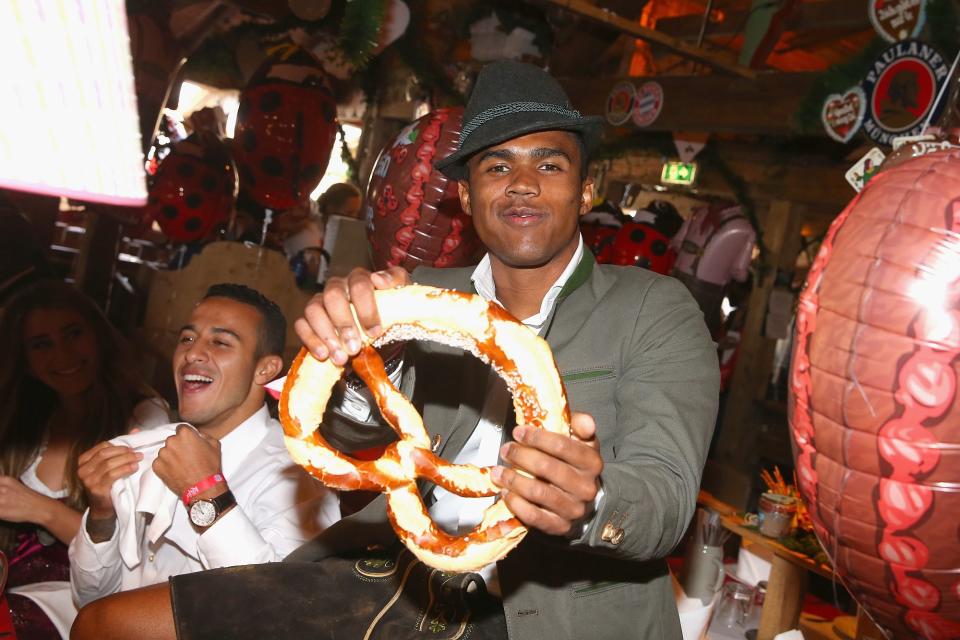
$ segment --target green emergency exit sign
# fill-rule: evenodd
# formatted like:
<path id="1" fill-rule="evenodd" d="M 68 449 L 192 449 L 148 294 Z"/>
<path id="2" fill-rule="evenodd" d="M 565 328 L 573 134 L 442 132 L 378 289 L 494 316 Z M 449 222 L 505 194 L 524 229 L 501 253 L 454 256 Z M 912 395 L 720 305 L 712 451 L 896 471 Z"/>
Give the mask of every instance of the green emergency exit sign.
<path id="1" fill-rule="evenodd" d="M 661 183 L 666 184 L 680 185 L 689 186 L 695 183 L 697 172 L 697 163 L 686 163 L 678 161 L 668 161 L 663 166 L 661 174 Z"/>

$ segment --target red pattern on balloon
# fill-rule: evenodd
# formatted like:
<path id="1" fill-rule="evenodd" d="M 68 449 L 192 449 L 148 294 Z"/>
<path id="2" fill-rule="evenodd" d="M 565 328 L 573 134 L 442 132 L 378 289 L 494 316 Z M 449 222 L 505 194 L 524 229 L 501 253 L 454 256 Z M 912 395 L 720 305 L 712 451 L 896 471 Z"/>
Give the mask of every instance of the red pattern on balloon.
<path id="1" fill-rule="evenodd" d="M 918 158 L 879 175 L 832 224 L 810 271 L 799 303 L 791 384 L 790 419 L 799 489 L 808 505 L 816 533 L 851 592 L 878 623 L 898 637 L 909 634 L 932 640 L 960 639 L 960 590 L 955 582 L 960 566 L 957 495 L 960 491 L 955 460 L 960 449 L 957 407 L 957 369 L 960 364 L 960 155 L 943 152 Z"/>
<path id="2" fill-rule="evenodd" d="M 457 184 L 433 168 L 434 162 L 454 151 L 458 143 L 462 108 L 436 110 L 408 126 L 382 151 L 373 171 L 367 193 L 368 213 L 368 231 L 375 267 L 401 266 L 411 271 L 420 264 L 436 267 L 453 267 L 475 264 L 483 250 L 470 219 L 460 208 Z"/>

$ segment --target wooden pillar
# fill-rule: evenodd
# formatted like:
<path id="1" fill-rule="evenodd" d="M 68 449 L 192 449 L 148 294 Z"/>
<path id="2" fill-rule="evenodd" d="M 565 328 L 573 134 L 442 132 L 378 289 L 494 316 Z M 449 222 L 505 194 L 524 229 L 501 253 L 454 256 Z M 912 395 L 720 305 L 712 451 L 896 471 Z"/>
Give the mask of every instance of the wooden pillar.
<path id="1" fill-rule="evenodd" d="M 762 336 L 762 331 L 765 320 L 768 299 L 773 288 L 777 270 L 793 271 L 795 259 L 800 247 L 801 207 L 786 201 L 773 201 L 760 217 L 764 241 L 769 252 L 768 261 L 769 269 L 755 285 L 749 298 L 747 316 L 741 338 L 741 345 L 721 423 L 715 459 L 720 463 L 744 470 L 744 464 L 751 464 L 755 453 L 755 435 L 757 428 L 756 401 L 763 398 L 771 376 L 776 340 Z"/>
<path id="2" fill-rule="evenodd" d="M 86 230 L 81 245 L 76 264 L 74 278 L 76 285 L 89 296 L 102 308 L 106 310 L 109 306 L 109 299 L 120 242 L 122 226 L 118 221 L 106 215 L 88 211 Z"/>
<path id="3" fill-rule="evenodd" d="M 797 628 L 806 589 L 807 570 L 774 553 L 765 599 L 763 604 L 757 636 L 757 640 L 771 640 L 780 633 Z"/>

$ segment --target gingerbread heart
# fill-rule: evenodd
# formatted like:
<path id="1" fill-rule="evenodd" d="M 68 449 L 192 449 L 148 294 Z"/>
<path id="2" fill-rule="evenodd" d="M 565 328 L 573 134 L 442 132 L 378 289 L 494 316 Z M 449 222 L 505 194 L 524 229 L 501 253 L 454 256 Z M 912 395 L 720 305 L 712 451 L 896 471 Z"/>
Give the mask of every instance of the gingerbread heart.
<path id="1" fill-rule="evenodd" d="M 860 86 L 855 86 L 842 95 L 838 94 L 832 94 L 827 97 L 822 108 L 821 118 L 825 129 L 828 135 L 839 142 L 846 143 L 854 136 L 859 129 L 865 113 L 867 102 L 864 92 Z"/>
<path id="2" fill-rule="evenodd" d="M 868 11 L 871 22 L 879 35 L 890 43 L 916 37 L 922 28 L 925 20 L 925 0 L 869 0 Z"/>

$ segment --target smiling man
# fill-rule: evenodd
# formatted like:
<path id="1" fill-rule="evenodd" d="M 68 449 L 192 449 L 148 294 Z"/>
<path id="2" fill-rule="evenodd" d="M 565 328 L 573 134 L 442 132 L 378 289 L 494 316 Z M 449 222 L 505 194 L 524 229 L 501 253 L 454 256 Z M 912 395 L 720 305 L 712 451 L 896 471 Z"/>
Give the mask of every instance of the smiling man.
<path id="1" fill-rule="evenodd" d="M 518 62 L 497 62 L 482 69 L 465 110 L 459 150 L 435 165 L 459 183 L 460 201 L 489 252 L 475 269 L 416 269 L 413 281 L 471 292 L 498 303 L 549 343 L 565 384 L 572 415 L 572 438 L 509 422 L 511 401 L 495 371 L 469 354 L 431 343 L 407 343 L 400 368 L 389 367 L 422 413 L 437 454 L 452 462 L 494 467 L 492 476 L 509 508 L 531 531 L 511 554 L 466 579 L 470 587 L 458 592 L 463 576 L 418 594 L 400 585 L 389 603 L 376 602 L 375 580 L 350 582 L 336 574 L 338 564 L 371 548 L 397 546 L 383 497 L 334 525 L 279 564 L 175 577 L 168 588 L 147 589 L 94 611 L 74 628 L 76 637 L 205 638 L 280 638 L 435 637 L 508 638 L 680 640 L 680 626 L 664 556 L 678 543 L 692 515 L 717 408 L 719 374 L 715 352 L 697 305 L 679 281 L 637 268 L 597 265 L 582 243 L 577 222 L 592 206 L 593 184 L 585 172 L 587 154 L 599 138 L 603 123 L 575 112 L 559 84 L 542 69 Z M 355 269 L 347 278 L 333 278 L 309 304 L 295 329 L 317 359 L 343 364 L 360 349 L 359 328 L 374 336 L 382 332 L 373 290 L 404 286 L 412 280 L 401 268 L 375 273 Z M 382 444 L 396 437 L 348 381 L 320 427 L 328 441 L 348 451 Z M 462 499 L 428 486 L 424 497 L 435 523 L 460 535 L 474 527 L 493 498 Z M 453 591 L 470 608 L 457 627 L 458 605 L 442 608 L 434 601 Z M 230 594 L 214 618 L 201 603 L 206 593 Z M 383 632 L 377 624 L 397 614 L 392 602 L 403 602 L 413 611 Z M 250 613 L 261 607 L 283 609 L 274 618 Z M 145 636 L 132 611 L 154 622 Z M 402 584 L 414 581 L 418 571 L 408 564 Z"/>
<path id="2" fill-rule="evenodd" d="M 280 372 L 287 325 L 278 307 L 256 291 L 240 285 L 222 284 L 211 287 L 182 328 L 172 362 L 182 424 L 170 425 L 101 443 L 79 457 L 79 474 L 90 500 L 80 531 L 70 547 L 72 587 L 75 599 L 82 605 L 105 595 L 163 581 L 171 576 L 206 569 L 279 560 L 339 517 L 336 497 L 288 459 L 279 424 L 270 418 L 264 402 L 264 386 Z"/>

